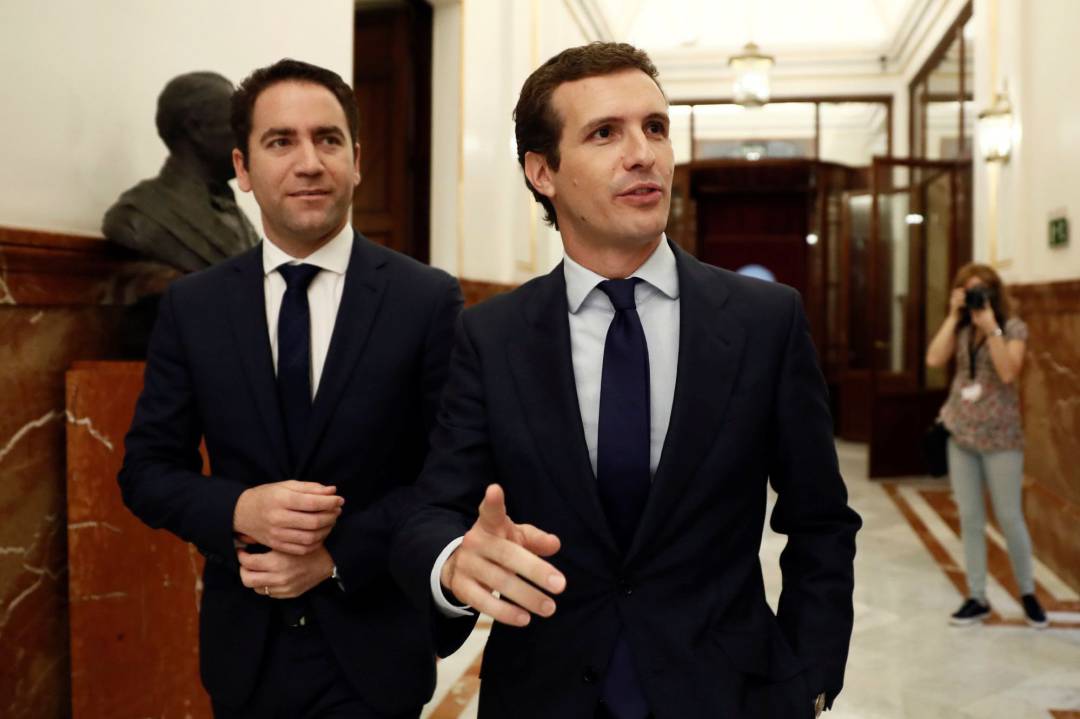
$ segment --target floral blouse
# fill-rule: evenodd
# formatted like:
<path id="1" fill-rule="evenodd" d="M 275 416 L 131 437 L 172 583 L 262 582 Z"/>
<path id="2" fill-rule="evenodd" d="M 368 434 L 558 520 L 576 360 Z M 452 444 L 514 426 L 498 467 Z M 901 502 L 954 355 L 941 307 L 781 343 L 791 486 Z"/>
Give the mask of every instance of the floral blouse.
<path id="1" fill-rule="evenodd" d="M 941 411 L 941 419 L 951 434 L 954 441 L 965 448 L 981 452 L 1022 449 L 1023 441 L 1018 386 L 1016 381 L 1010 384 L 1002 382 L 993 365 L 989 349 L 984 341 L 975 347 L 974 377 L 971 376 L 971 341 L 973 328 L 969 325 L 958 332 L 956 338 L 956 371 L 948 397 Z M 1028 332 L 1026 324 L 1018 318 L 1009 318 L 1003 329 L 1005 340 L 1027 340 Z"/>

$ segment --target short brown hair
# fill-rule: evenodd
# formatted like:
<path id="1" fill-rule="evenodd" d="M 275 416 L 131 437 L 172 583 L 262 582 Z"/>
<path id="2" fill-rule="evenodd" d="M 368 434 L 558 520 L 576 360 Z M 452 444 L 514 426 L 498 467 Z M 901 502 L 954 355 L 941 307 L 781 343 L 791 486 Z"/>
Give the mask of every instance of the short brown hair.
<path id="1" fill-rule="evenodd" d="M 1003 329 L 1007 319 L 1011 316 L 1012 308 L 1004 283 L 996 271 L 988 265 L 973 262 L 963 266 L 957 271 L 952 284 L 953 289 L 963 288 L 973 277 L 977 277 L 980 281 L 989 291 L 989 301 L 998 323 Z M 958 330 L 970 323 L 970 315 L 966 315 L 964 319 L 958 324 Z"/>
<path id="2" fill-rule="evenodd" d="M 526 152 L 532 152 L 542 155 L 553 170 L 558 170 L 560 161 L 559 145 L 564 121 L 552 108 L 551 99 L 555 89 L 563 83 L 635 69 L 643 72 L 651 78 L 663 92 L 658 80 L 658 70 L 645 52 L 626 43 L 594 42 L 589 44 L 564 50 L 544 63 L 526 79 L 513 113 L 519 165 L 524 169 Z M 545 221 L 558 229 L 556 211 L 550 200 L 534 189 L 526 176 L 525 182 L 535 198 L 545 209 Z"/>
<path id="3" fill-rule="evenodd" d="M 249 146 L 254 106 L 260 94 L 271 86 L 288 81 L 313 83 L 323 86 L 333 94 L 341 106 L 346 118 L 353 146 L 358 142 L 359 111 L 355 96 L 350 86 L 335 72 L 306 62 L 285 58 L 271 65 L 257 69 L 245 78 L 232 96 L 231 115 L 230 119 L 237 146 L 243 154 L 244 166 L 248 168 Z"/>

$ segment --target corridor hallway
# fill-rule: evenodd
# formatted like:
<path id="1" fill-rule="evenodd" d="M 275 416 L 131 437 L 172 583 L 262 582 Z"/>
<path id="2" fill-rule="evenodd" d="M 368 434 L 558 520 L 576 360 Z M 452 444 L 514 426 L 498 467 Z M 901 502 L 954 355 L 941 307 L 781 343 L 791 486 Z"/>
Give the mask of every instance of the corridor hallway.
<path id="1" fill-rule="evenodd" d="M 871 481 L 866 478 L 867 446 L 840 441 L 836 446 L 852 504 L 865 523 L 857 538 L 854 632 L 843 690 L 832 711 L 822 716 L 833 719 L 1080 719 L 1080 597 L 1036 559 L 1036 592 L 1049 613 L 1050 628 L 1038 631 L 1025 625 L 1001 536 L 992 526 L 989 531 L 989 598 L 995 615 L 983 625 L 959 628 L 948 625 L 948 617 L 963 600 L 962 550 L 958 521 L 946 480 L 911 479 L 894 481 Z M 463 648 L 439 665 L 439 681 L 434 700 L 424 709 L 423 719 L 475 719 L 481 656 L 491 623 L 485 616 Z M 786 539 L 766 528 L 761 553 L 769 602 L 775 608 L 781 582 L 778 560 Z"/>

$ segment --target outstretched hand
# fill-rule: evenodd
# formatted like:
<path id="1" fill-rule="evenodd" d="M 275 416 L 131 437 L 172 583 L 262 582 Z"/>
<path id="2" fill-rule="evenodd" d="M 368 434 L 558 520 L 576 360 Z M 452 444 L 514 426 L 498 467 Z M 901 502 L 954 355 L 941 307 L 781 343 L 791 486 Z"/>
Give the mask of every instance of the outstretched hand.
<path id="1" fill-rule="evenodd" d="M 532 614 L 547 617 L 555 612 L 556 606 L 549 594 L 559 594 L 565 589 L 566 580 L 563 574 L 542 558 L 554 555 L 560 548 L 559 538 L 532 525 L 514 523 L 507 515 L 503 490 L 498 484 L 489 485 L 479 509 L 478 518 L 461 543 L 444 564 L 440 577 L 442 586 L 463 602 L 505 624 L 524 626 L 529 623 Z"/>

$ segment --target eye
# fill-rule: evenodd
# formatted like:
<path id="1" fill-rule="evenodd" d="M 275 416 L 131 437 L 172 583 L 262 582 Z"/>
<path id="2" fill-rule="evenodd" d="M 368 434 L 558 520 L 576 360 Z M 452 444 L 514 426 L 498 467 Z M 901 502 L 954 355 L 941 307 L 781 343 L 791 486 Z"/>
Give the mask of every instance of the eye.
<path id="1" fill-rule="evenodd" d="M 327 135 L 322 138 L 323 143 L 337 146 L 343 144 L 343 140 L 339 137 L 335 135 Z"/>
<path id="2" fill-rule="evenodd" d="M 289 143 L 289 139 L 285 137 L 277 137 L 272 139 L 267 143 L 267 147 L 272 148 L 279 148 L 286 147 Z"/>
<path id="3" fill-rule="evenodd" d="M 667 136 L 667 126 L 664 122 L 657 120 L 649 121 L 646 125 L 646 130 L 648 133 L 665 137 Z"/>
<path id="4" fill-rule="evenodd" d="M 610 139 L 613 133 L 613 129 L 609 126 L 603 125 L 592 132 L 591 137 L 599 139 Z"/>

